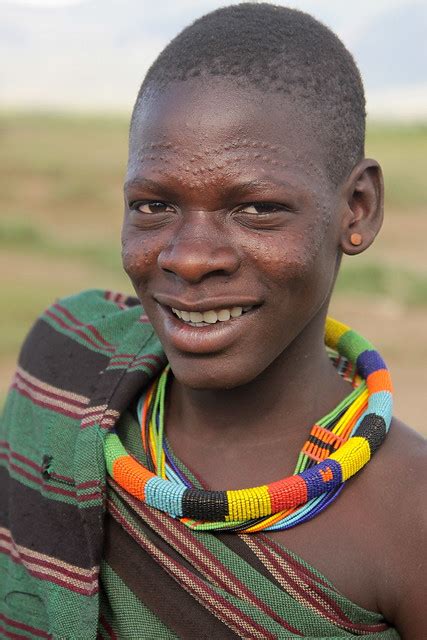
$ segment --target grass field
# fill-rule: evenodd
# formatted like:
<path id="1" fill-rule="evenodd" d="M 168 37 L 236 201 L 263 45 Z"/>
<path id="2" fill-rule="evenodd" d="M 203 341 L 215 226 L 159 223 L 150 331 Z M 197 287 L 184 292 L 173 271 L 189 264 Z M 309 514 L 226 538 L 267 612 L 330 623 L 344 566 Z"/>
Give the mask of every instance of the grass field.
<path id="1" fill-rule="evenodd" d="M 127 121 L 120 117 L 11 114 L 3 113 L 0 117 L 0 172 L 2 179 L 0 198 L 0 266 L 3 277 L 0 304 L 0 400 L 5 394 L 21 341 L 37 314 L 55 298 L 88 287 L 101 287 L 132 291 L 121 269 L 119 239 L 122 211 L 122 181 L 126 161 Z M 406 126 L 376 125 L 368 129 L 367 154 L 379 160 L 384 169 L 386 188 L 386 221 L 381 235 L 373 247 L 361 257 L 345 260 L 332 306 L 335 315 L 366 334 L 380 349 L 391 368 L 397 390 L 397 414 L 427 435 L 420 398 L 424 397 L 427 378 L 425 363 L 427 359 L 427 265 L 425 245 L 427 234 L 427 124 Z"/>

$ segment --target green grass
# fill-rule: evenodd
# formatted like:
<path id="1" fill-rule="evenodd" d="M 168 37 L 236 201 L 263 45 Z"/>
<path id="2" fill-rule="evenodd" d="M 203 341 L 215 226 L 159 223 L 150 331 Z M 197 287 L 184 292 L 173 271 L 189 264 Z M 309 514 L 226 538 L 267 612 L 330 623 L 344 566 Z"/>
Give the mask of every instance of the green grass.
<path id="1" fill-rule="evenodd" d="M 343 265 L 336 284 L 336 293 L 340 295 L 368 295 L 378 298 L 387 298 L 408 306 L 427 307 L 427 274 L 420 273 L 400 268 L 394 268 L 385 265 L 364 263 L 363 265 L 355 266 L 347 264 Z"/>
<path id="2" fill-rule="evenodd" d="M 54 232 L 67 238 L 98 234 L 110 238 L 117 237 L 122 214 L 122 186 L 127 154 L 127 123 L 124 118 L 114 117 L 12 114 L 2 113 L 0 117 L 0 172 L 2 176 L 2 187 L 0 198 L 2 217 L 28 221 L 44 229 L 48 227 Z"/>
<path id="3" fill-rule="evenodd" d="M 427 161 L 427 123 L 401 125 L 391 124 L 384 125 L 374 124 L 367 128 L 366 155 L 378 159 L 383 169 L 385 182 L 386 204 L 387 208 L 397 212 L 403 212 L 415 208 L 421 211 L 427 207 L 427 189 L 426 185 Z"/>
<path id="4" fill-rule="evenodd" d="M 38 253 L 49 259 L 62 258 L 78 259 L 93 265 L 117 272 L 121 267 L 119 238 L 114 243 L 86 241 L 78 243 L 74 242 L 67 242 L 44 231 L 32 224 L 21 219 L 13 220 L 7 219 L 0 222 L 0 247 L 22 251 L 26 253 Z"/>

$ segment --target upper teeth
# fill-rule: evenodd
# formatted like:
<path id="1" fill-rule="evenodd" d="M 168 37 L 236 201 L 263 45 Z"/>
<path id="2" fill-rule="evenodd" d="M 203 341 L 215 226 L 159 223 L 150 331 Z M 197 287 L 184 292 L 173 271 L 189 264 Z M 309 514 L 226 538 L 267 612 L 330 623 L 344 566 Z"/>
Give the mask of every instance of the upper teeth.
<path id="1" fill-rule="evenodd" d="M 230 320 L 230 318 L 236 318 L 242 315 L 242 313 L 250 309 L 252 307 L 244 307 L 236 306 L 234 307 L 217 311 L 211 310 L 204 312 L 193 311 L 189 312 L 172 308 L 173 313 L 186 322 L 190 322 L 194 324 L 204 323 L 213 324 L 219 321 L 222 322 Z"/>

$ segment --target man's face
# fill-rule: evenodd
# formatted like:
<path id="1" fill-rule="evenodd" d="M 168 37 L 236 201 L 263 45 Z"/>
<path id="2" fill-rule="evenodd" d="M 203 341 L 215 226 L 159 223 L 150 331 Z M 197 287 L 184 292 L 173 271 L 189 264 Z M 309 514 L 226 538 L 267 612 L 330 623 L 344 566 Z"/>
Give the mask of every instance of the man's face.
<path id="1" fill-rule="evenodd" d="M 338 265 L 339 228 L 338 195 L 326 176 L 324 152 L 316 141 L 316 131 L 311 130 L 309 116 L 277 96 L 266 96 L 254 89 L 234 88 L 222 80 L 205 86 L 200 82 L 178 84 L 146 99 L 132 130 L 129 163 L 125 189 L 125 213 L 122 236 L 124 267 L 162 343 L 176 379 L 193 388 L 230 388 L 249 382 L 286 357 L 287 347 L 324 316 Z"/>

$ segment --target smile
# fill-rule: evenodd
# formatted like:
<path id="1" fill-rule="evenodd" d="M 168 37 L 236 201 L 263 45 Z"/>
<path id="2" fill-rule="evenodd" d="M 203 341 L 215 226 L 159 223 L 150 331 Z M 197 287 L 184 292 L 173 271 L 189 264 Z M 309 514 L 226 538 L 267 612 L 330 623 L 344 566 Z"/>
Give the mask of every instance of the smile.
<path id="1" fill-rule="evenodd" d="M 171 308 L 172 312 L 182 321 L 196 327 L 201 327 L 215 324 L 219 322 L 226 322 L 238 318 L 254 307 L 252 306 L 248 306 L 244 307 L 240 306 L 234 306 L 232 307 L 218 310 L 198 311 L 197 310 L 191 311 L 180 310 L 175 308 Z"/>
<path id="2" fill-rule="evenodd" d="M 194 354 L 212 354 L 228 348 L 236 341 L 241 340 L 256 322 L 262 302 L 252 298 L 238 300 L 213 298 L 197 302 L 181 301 L 164 296 L 155 296 L 162 321 L 159 331 L 165 341 L 181 353 Z"/>

